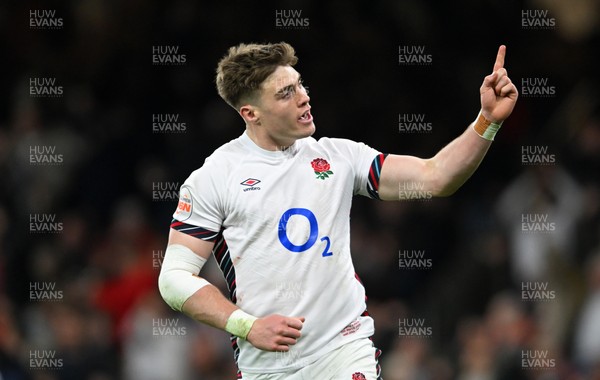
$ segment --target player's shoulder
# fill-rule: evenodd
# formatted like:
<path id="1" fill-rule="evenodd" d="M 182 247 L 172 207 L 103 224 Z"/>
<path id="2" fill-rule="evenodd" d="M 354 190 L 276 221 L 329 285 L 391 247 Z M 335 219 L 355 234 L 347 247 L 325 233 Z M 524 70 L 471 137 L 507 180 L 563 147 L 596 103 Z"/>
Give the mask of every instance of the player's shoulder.
<path id="1" fill-rule="evenodd" d="M 229 173 L 240 161 L 245 152 L 241 145 L 238 137 L 222 145 L 210 154 L 205 160 L 202 166 L 192 172 L 189 178 L 192 180 L 196 179 L 200 177 L 221 175 L 225 173 Z"/>
<path id="2" fill-rule="evenodd" d="M 332 150 L 339 151 L 345 153 L 349 150 L 354 150 L 366 146 L 364 143 L 345 138 L 329 137 L 322 137 L 315 141 L 315 143 L 322 147 L 328 150 Z"/>
<path id="3" fill-rule="evenodd" d="M 222 145 L 214 151 L 211 155 L 206 158 L 205 163 L 223 163 L 227 164 L 233 162 L 241 156 L 246 154 L 246 152 L 242 145 L 240 136 Z"/>

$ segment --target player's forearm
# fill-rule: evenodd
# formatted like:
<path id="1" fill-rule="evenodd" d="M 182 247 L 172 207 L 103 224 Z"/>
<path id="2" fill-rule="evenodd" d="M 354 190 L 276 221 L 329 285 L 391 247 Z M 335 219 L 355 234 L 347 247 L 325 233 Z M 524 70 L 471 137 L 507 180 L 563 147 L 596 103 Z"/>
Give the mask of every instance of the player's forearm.
<path id="1" fill-rule="evenodd" d="M 195 238 L 188 239 L 188 237 L 176 231 L 170 231 L 170 243 L 167 247 L 158 280 L 158 287 L 161 295 L 167 304 L 173 309 L 184 313 L 199 321 L 224 330 L 232 313 L 238 308 L 223 296 L 219 290 L 203 278 L 198 275 L 206 262 L 204 256 L 208 255 L 213 245 Z M 190 245 L 203 254 L 197 254 L 187 246 Z"/>
<path id="2" fill-rule="evenodd" d="M 231 302 L 213 285 L 207 285 L 188 298 L 183 305 L 182 312 L 194 319 L 201 322 L 223 330 L 225 329 L 228 319 L 233 311 L 239 308 Z"/>
<path id="3" fill-rule="evenodd" d="M 442 197 L 451 195 L 465 183 L 475 171 L 485 156 L 492 142 L 483 138 L 469 126 L 465 132 L 446 146 L 430 159 L 428 164 L 434 178 L 435 187 L 434 185 L 433 195 Z"/>

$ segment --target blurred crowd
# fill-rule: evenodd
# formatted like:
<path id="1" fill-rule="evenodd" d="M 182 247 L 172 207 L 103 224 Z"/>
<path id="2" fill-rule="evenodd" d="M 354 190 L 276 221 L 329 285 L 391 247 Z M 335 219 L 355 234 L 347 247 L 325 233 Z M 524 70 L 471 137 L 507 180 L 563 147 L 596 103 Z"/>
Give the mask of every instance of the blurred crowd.
<path id="1" fill-rule="evenodd" d="M 431 6 L 417 2 L 374 1 L 351 6 L 338 0 L 324 4 L 313 1 L 251 4 L 139 1 L 118 3 L 90 0 L 69 3 L 7 2 L 0 5 L 0 26 L 3 57 L 0 127 L 0 380 L 100 380 L 233 379 L 236 371 L 227 334 L 195 322 L 169 309 L 158 294 L 156 282 L 176 199 L 153 197 L 154 184 L 180 184 L 214 149 L 242 133 L 242 121 L 217 96 L 213 79 L 215 64 L 228 47 L 240 42 L 287 41 L 296 47 L 300 60 L 298 67 L 310 88 L 318 135 L 360 140 L 384 152 L 430 156 L 462 131 L 477 114 L 479 85 L 491 68 L 498 44 L 508 45 L 507 67 L 514 82 L 524 77 L 546 77 L 557 88 L 555 97 L 521 97 L 511 118 L 505 123 L 483 164 L 466 185 L 450 198 L 387 203 L 357 197 L 352 212 L 352 248 L 356 269 L 367 289 L 369 311 L 376 321 L 375 344 L 384 351 L 381 361 L 385 380 L 437 380 L 600 379 L 600 105 L 598 63 L 598 4 L 593 0 L 577 0 L 564 7 L 548 0 L 533 0 L 513 3 L 464 1 Z M 433 64 L 423 67 L 398 67 L 398 45 L 420 45 L 433 55 Z M 544 9 L 556 18 L 558 26 L 549 30 L 524 30 L 520 25 L 522 9 Z M 397 122 L 399 113 L 424 113 L 434 128 L 429 134 L 399 134 Z M 152 48 L 159 45 L 178 46 L 187 57 L 184 65 L 152 65 Z M 277 9 L 298 9 L 309 21 L 309 28 L 281 30 L 273 22 Z M 50 9 L 65 21 L 60 28 L 36 30 L 27 24 L 31 9 Z M 33 97 L 29 90 L 31 77 L 53 77 L 65 90 L 60 97 Z M 187 123 L 185 133 L 153 133 L 153 114 L 177 114 Z M 521 156 L 523 146 L 546 147 L 552 164 L 525 164 Z M 63 158 L 59 164 L 31 164 L 31 147 L 50 147 Z M 411 269 L 399 266 L 399 251 L 422 251 L 431 265 Z M 524 231 L 523 216 L 542 217 L 552 227 L 545 231 Z M 207 279 L 224 290 L 224 282 L 213 259 L 204 269 Z M 401 333 L 400 323 L 417 320 L 427 328 L 415 336 Z M 41 215 L 56 228 L 52 231 L 32 231 L 32 215 Z M 523 290 L 544 290 L 542 299 L 527 299 Z"/>

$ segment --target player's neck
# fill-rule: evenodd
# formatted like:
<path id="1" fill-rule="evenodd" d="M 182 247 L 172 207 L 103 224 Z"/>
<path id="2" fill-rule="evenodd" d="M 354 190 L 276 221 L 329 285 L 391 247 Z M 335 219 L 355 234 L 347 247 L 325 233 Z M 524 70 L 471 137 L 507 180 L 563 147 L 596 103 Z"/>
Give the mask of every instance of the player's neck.
<path id="1" fill-rule="evenodd" d="M 292 139 L 286 139 L 286 141 L 278 141 L 273 138 L 266 133 L 262 133 L 255 128 L 247 126 L 246 133 L 251 140 L 260 148 L 269 151 L 283 151 L 290 147 L 296 141 Z"/>

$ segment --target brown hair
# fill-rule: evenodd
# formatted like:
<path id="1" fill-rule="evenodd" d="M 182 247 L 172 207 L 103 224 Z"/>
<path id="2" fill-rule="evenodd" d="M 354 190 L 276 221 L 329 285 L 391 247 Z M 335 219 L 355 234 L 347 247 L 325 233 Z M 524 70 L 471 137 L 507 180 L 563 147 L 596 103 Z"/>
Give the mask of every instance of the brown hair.
<path id="1" fill-rule="evenodd" d="M 229 48 L 228 52 L 218 63 L 216 79 L 216 84 L 219 95 L 230 105 L 237 110 L 248 98 L 254 96 L 262 83 L 280 66 L 294 66 L 298 60 L 293 47 L 287 43 L 282 42 L 271 44 L 242 44 Z"/>

